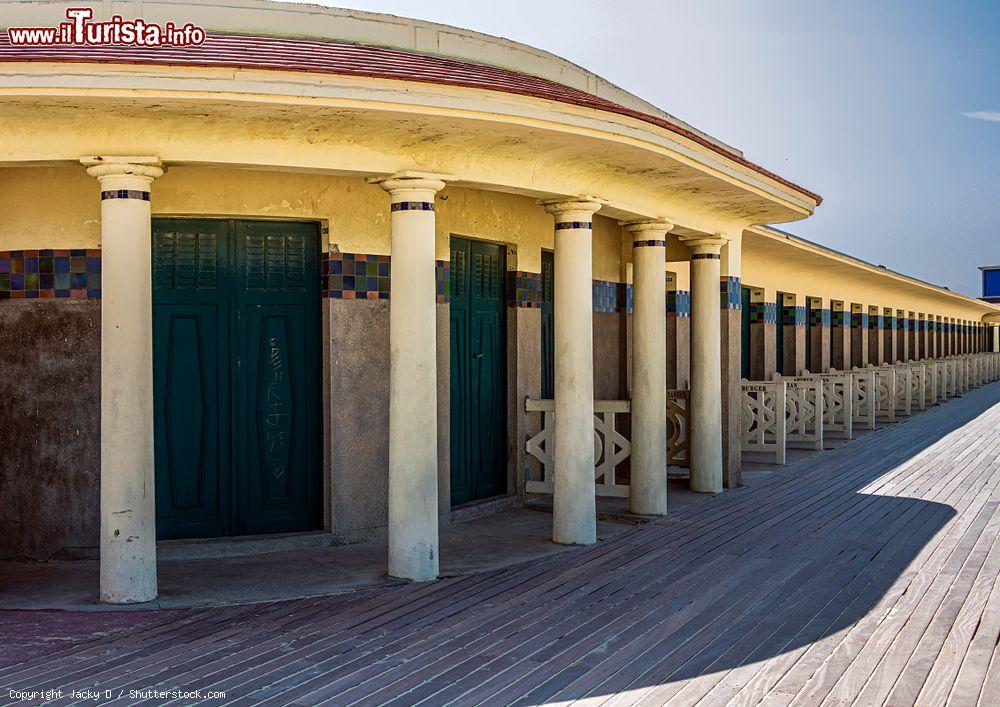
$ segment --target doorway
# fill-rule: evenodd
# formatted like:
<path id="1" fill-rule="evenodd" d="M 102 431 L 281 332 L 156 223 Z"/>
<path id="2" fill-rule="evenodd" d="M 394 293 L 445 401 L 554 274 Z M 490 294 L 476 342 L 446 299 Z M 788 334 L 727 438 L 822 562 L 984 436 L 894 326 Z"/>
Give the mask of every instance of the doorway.
<path id="1" fill-rule="evenodd" d="M 453 505 L 503 494 L 507 491 L 506 355 L 505 302 L 504 284 L 506 255 L 504 246 L 452 236 L 450 244 L 450 340 L 451 452 L 450 461 L 451 501 Z"/>
<path id="2" fill-rule="evenodd" d="M 319 234 L 315 224 L 268 221 L 163 218 L 152 222 L 152 272 L 155 474 L 158 539 L 197 538 L 321 529 L 320 402 L 320 349 Z"/>

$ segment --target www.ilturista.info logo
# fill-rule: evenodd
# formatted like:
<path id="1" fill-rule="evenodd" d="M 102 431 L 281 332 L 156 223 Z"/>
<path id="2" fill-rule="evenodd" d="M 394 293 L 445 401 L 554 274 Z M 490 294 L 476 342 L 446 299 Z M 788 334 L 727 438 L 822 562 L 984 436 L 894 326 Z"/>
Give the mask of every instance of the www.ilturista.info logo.
<path id="1" fill-rule="evenodd" d="M 68 8 L 66 12 L 67 21 L 55 27 L 12 27 L 8 29 L 8 36 L 11 44 L 17 46 L 74 46 L 127 45 L 144 47 L 179 46 L 190 46 L 201 45 L 206 39 L 205 29 L 189 23 L 179 26 L 172 22 L 161 25 L 147 22 L 140 18 L 125 20 L 121 15 L 114 15 L 109 22 L 92 22 L 93 12 L 91 8 Z"/>

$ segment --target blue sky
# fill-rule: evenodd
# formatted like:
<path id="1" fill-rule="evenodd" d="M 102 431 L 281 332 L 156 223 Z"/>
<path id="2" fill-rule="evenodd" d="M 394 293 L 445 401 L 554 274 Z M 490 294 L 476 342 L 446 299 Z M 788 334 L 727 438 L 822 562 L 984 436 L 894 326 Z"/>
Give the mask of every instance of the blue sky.
<path id="1" fill-rule="evenodd" d="M 966 294 L 980 295 L 979 265 L 1000 263 L 1000 0 L 931 2 L 922 0 L 824 2 L 793 0 L 508 0 L 493 3 L 471 0 L 355 0 L 350 7 L 444 22 L 535 45 L 584 66 L 705 131 L 744 150 L 747 157 L 824 196 L 825 202 L 811 219 L 784 227 L 803 237 Z"/>

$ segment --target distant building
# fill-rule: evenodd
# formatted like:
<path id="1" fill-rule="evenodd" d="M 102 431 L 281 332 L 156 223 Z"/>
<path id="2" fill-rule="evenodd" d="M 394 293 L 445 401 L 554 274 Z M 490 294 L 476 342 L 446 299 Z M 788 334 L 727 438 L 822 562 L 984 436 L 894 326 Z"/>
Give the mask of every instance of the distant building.
<path id="1" fill-rule="evenodd" d="M 1000 265 L 992 266 L 981 266 L 982 276 L 982 299 L 987 302 L 994 303 L 1000 303 Z"/>

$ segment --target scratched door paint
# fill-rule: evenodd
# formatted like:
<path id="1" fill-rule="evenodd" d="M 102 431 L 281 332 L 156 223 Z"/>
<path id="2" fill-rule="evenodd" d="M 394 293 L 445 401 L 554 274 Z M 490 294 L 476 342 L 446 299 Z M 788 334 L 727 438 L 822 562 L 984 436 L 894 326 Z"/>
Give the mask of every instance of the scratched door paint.
<path id="1" fill-rule="evenodd" d="M 455 504 L 502 494 L 507 491 L 505 370 L 506 350 L 504 307 L 505 252 L 503 246 L 451 237 L 450 295 L 451 377 L 451 502 Z"/>
<path id="2" fill-rule="evenodd" d="M 318 236 L 312 224 L 254 221 L 155 219 L 153 227 L 154 382 L 157 522 L 159 538 L 183 538 L 307 530 L 320 527 L 319 418 L 319 315 Z"/>

